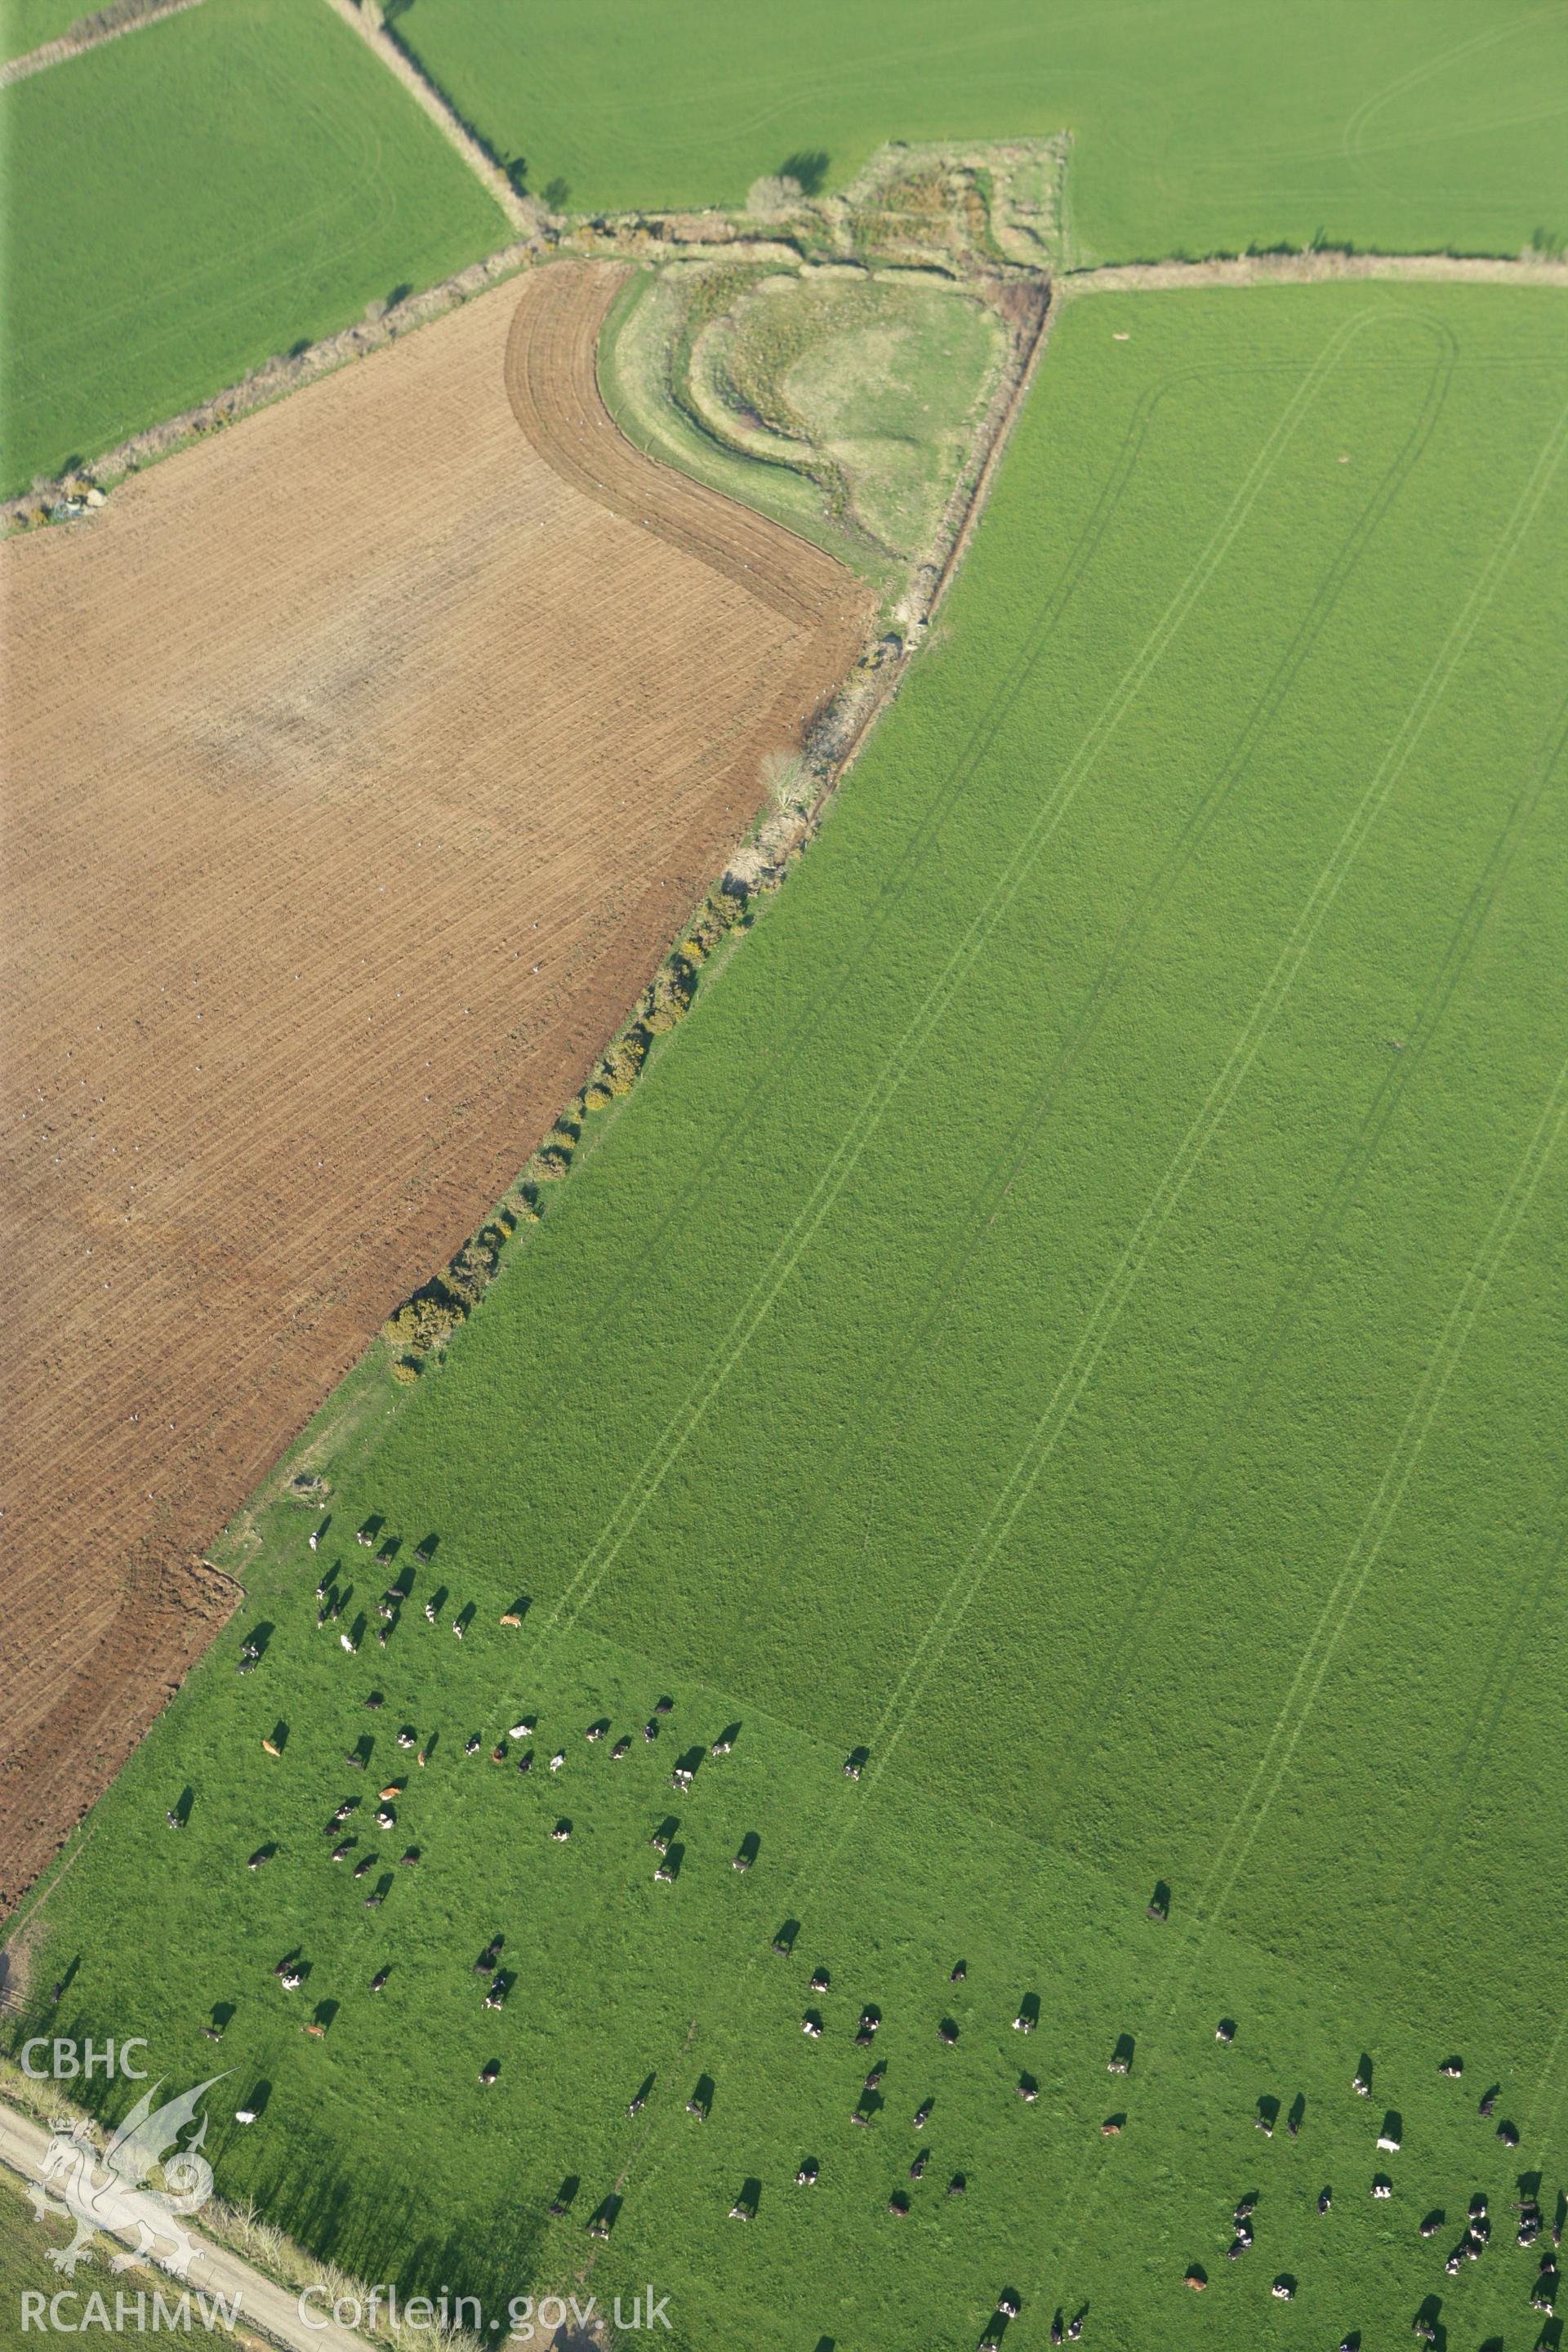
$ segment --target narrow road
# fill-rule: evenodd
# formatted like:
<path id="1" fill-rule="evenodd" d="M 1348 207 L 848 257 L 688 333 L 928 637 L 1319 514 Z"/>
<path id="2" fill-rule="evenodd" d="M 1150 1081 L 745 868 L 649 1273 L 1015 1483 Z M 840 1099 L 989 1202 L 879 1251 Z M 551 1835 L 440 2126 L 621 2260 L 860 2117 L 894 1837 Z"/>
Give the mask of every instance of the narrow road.
<path id="1" fill-rule="evenodd" d="M 239 2299 L 239 2322 L 265 2335 L 287 2352 L 372 2352 L 363 2337 L 334 2324 L 317 2300 L 310 2308 L 326 2325 L 307 2324 L 300 2316 L 297 2292 L 275 2284 L 234 2253 L 206 2240 L 187 2224 L 186 2231 L 196 2249 L 184 2283 L 192 2291 Z M 50 2135 L 43 2126 L 0 2100 L 0 2161 L 29 2183 L 38 2179 Z M 132 2214 L 142 2207 L 164 2244 L 169 2242 L 162 2210 L 153 2199 L 127 2190 L 124 2200 Z M 78 2276 L 76 2292 L 103 2291 L 109 2276 L 100 2253 Z M 140 2242 L 132 2221 L 114 2234 L 133 2248 Z M 62 2276 L 58 2286 L 64 2291 L 72 2284 Z"/>
<path id="2" fill-rule="evenodd" d="M 379 5 L 371 0 L 363 8 L 353 0 L 327 0 L 336 14 L 359 36 L 401 83 L 485 187 L 514 229 L 526 237 L 536 228 L 533 215 L 519 197 L 509 180 L 437 90 L 420 73 L 385 29 Z"/>

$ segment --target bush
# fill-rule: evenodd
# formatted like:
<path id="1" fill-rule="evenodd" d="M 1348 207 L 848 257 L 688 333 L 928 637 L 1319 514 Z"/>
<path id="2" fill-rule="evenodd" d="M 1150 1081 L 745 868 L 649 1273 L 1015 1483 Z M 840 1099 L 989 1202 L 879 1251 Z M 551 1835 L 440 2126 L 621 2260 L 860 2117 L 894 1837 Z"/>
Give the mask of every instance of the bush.
<path id="1" fill-rule="evenodd" d="M 596 1082 L 615 1096 L 623 1096 L 629 1092 L 640 1073 L 648 1050 L 651 1036 L 646 1028 L 639 1026 L 632 1029 L 607 1052 L 595 1073 Z"/>
<path id="2" fill-rule="evenodd" d="M 404 1304 L 384 1328 L 383 1337 L 390 1346 L 405 1354 L 424 1355 L 445 1345 L 452 1332 L 466 1317 L 468 1308 L 461 1298 L 454 1295 L 438 1277 Z"/>
<path id="3" fill-rule="evenodd" d="M 694 968 L 711 954 L 730 930 L 745 920 L 748 902 L 745 893 L 721 889 L 713 893 L 700 911 L 687 938 L 680 942 L 676 953 Z"/>
<path id="4" fill-rule="evenodd" d="M 767 755 L 763 761 L 763 778 L 771 801 L 781 813 L 805 810 L 815 794 L 815 778 L 800 752 L 775 751 Z"/>
<path id="5" fill-rule="evenodd" d="M 482 1246 L 478 1236 L 458 1252 L 447 1267 L 443 1284 L 444 1300 L 458 1307 L 461 1315 L 477 1303 L 497 1269 L 498 1252 Z"/>
<path id="6" fill-rule="evenodd" d="M 801 201 L 803 191 L 799 182 L 788 173 L 763 175 L 752 184 L 746 197 L 745 211 L 752 216 L 766 217 L 787 212 Z"/>
<path id="7" fill-rule="evenodd" d="M 697 975 L 695 965 L 679 956 L 658 978 L 647 993 L 647 1007 L 643 1024 L 652 1035 L 665 1034 L 687 1013 L 696 993 Z"/>
<path id="8" fill-rule="evenodd" d="M 419 1363 L 415 1358 L 405 1356 L 395 1360 L 391 1367 L 391 1376 L 396 1381 L 405 1384 L 412 1384 L 419 1378 L 421 1368 Z"/>

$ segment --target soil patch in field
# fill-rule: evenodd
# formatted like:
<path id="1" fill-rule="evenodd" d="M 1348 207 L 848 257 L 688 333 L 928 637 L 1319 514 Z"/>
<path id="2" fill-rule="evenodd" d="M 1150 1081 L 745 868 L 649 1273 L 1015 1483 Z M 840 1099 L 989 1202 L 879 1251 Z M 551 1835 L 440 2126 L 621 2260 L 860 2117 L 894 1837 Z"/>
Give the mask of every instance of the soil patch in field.
<path id="1" fill-rule="evenodd" d="M 574 261 L 503 288 L 127 485 L 89 520 L 7 543 L 9 842 L 4 888 L 5 1118 L 0 1148 L 13 1276 L 10 1448 L 1 1523 L 11 1586 L 0 1654 L 7 1717 L 0 1790 L 0 1910 L 14 1903 L 134 1745 L 235 1600 L 200 1552 L 401 1300 L 468 1234 L 552 1121 L 764 797 L 763 760 L 794 743 L 856 654 L 866 608 L 861 590 L 822 551 L 638 456 L 614 433 L 594 387 L 594 346 L 615 273 Z"/>

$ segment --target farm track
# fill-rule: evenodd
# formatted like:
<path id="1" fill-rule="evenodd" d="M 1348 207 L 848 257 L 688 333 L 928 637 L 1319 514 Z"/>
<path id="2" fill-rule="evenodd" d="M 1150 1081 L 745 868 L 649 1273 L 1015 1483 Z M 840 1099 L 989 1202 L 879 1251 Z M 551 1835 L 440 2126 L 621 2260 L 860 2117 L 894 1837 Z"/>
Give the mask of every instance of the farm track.
<path id="1" fill-rule="evenodd" d="M 353 0 L 327 0 L 335 14 L 358 37 L 401 85 L 487 191 L 513 228 L 527 236 L 532 230 L 533 217 L 505 174 L 460 119 L 455 110 L 388 32 L 380 7 L 362 8 Z"/>
<path id="2" fill-rule="evenodd" d="M 598 324 L 615 285 L 588 265 L 499 290 L 124 488 L 91 523 L 6 546 L 11 676 L 5 1174 L 13 1250 L 26 1268 L 5 1525 L 11 1564 L 0 1673 L 7 1704 L 0 1800 L 0 1908 L 15 1901 L 124 1759 L 234 1601 L 199 1554 L 405 1297 L 479 1223 L 577 1084 L 757 806 L 763 756 L 793 741 L 856 653 L 866 603 L 827 556 L 654 467 L 607 431 L 618 494 L 664 524 L 646 530 L 570 485 L 548 388 L 552 366 L 571 378 L 561 415 L 584 415 Z M 518 310 L 535 322 L 521 405 L 508 331 Z"/>
<path id="3" fill-rule="evenodd" d="M 289 2347 L 289 2352 L 371 2352 L 366 2339 L 317 2307 L 302 2315 L 298 2293 L 277 2284 L 229 2249 L 208 2238 L 194 2224 L 185 2231 L 194 2249 L 187 2278 L 192 2294 L 233 2299 L 247 2326 L 240 2337 L 217 2333 L 216 2341 L 259 2347 L 260 2339 L 249 2332 L 258 2327 L 269 2344 Z M 0 2164 L 30 2186 L 40 2180 L 51 2135 L 31 2116 L 0 2102 Z M 140 2252 L 145 2228 L 155 2242 L 168 2242 L 162 2207 L 138 2189 L 122 2193 L 125 2221 L 100 2225 L 110 2237 Z M 133 2273 L 126 2289 L 133 2294 L 141 2278 Z M 165 2289 L 172 2302 L 178 2289 Z"/>

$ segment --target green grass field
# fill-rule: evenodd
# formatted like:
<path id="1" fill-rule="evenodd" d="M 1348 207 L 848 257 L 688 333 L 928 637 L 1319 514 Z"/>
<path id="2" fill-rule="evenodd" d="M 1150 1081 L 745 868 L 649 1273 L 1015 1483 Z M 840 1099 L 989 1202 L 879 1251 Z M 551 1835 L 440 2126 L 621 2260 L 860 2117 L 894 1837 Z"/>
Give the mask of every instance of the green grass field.
<path id="1" fill-rule="evenodd" d="M 668 2293 L 679 2345 L 778 2352 L 973 2352 L 1001 2289 L 1023 2297 L 1006 2352 L 1034 2352 L 1059 2304 L 1097 2347 L 1389 2345 L 1433 2294 L 1451 2346 L 1535 2344 L 1534 2258 L 1512 2248 L 1515 2180 L 1568 2183 L 1568 2025 L 1564 2025 L 1563 1388 L 1564 706 L 1553 656 L 1568 488 L 1563 304 L 1549 293 L 1367 285 L 1069 302 L 940 633 L 858 762 L 825 836 L 619 1108 L 595 1116 L 578 1168 L 438 1370 L 334 1462 L 331 1529 L 314 1556 L 297 1507 L 264 1508 L 247 1605 L 105 1798 L 41 1913 L 40 1988 L 77 1961 L 54 2031 L 144 2034 L 171 2081 L 227 2070 L 207 2144 L 220 2184 L 361 2273 L 483 2292 Z M 403 1546 L 440 1538 L 384 1653 L 374 1605 L 388 1576 L 352 1534 L 374 1512 Z M 1444 2275 L 1473 2192 L 1493 2201 L 1487 2257 Z M 473 1959 L 501 1932 L 510 1998 L 487 2015 Z M 739 1724 L 733 1750 L 672 1790 L 670 1768 Z M 1226 2262 L 1232 2205 L 1257 2194 L 1251 2256 Z M 351 1587 L 339 1624 L 316 1627 L 321 1568 Z M 670 1814 L 680 1869 L 656 1885 L 650 1835 Z M 871 2127 L 850 2122 L 870 2060 L 886 2064 Z M 352 1854 L 334 1867 L 324 1827 L 350 1795 Z M 394 1741 L 403 1723 L 435 1743 L 423 1770 Z M 584 2228 L 607 2196 L 624 2199 L 606 2245 Z M 262 1627 L 261 1665 L 237 1677 L 240 1640 Z M 295 1950 L 310 1976 L 290 1994 L 272 1969 Z"/>
<path id="2" fill-rule="evenodd" d="M 576 207 L 741 201 L 752 179 L 800 155 L 817 159 L 826 184 L 840 187 L 882 140 L 962 139 L 1073 131 L 1072 226 L 1078 257 L 1102 261 L 1243 250 L 1251 239 L 1303 244 L 1319 233 L 1367 247 L 1514 252 L 1539 227 L 1568 233 L 1568 145 L 1564 142 L 1563 19 L 1554 10 L 1443 0 L 1418 11 L 1340 0 L 1313 11 L 1279 1 L 1216 16 L 1179 0 L 1109 10 L 1041 6 L 1038 0 L 987 0 L 958 16 L 941 0 L 913 0 L 893 18 L 812 0 L 787 21 L 699 0 L 645 14 L 603 0 L 542 16 L 511 11 L 492 0 L 409 0 L 398 33 L 499 152 L 526 157 L 532 186 L 564 180 Z"/>
<path id="3" fill-rule="evenodd" d="M 0 139 L 7 221 L 5 357 L 0 377 L 5 496 L 233 383 L 268 356 L 350 325 L 371 300 L 437 281 L 508 238 L 503 215 L 375 58 L 317 0 L 206 0 L 205 5 L 47 70 L 0 93 Z"/>

